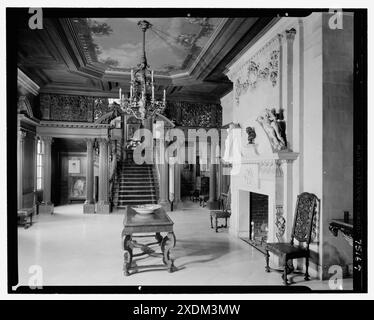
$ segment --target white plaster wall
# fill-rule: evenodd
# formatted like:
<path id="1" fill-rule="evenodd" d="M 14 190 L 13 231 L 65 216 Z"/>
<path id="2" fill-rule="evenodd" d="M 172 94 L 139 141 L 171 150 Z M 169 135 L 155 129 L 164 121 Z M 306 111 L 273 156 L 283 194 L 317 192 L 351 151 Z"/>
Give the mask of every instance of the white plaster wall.
<path id="1" fill-rule="evenodd" d="M 256 88 L 249 88 L 246 92 L 241 94 L 237 105 L 234 97 L 235 87 L 232 96 L 232 122 L 240 123 L 242 130 L 242 151 L 246 151 L 247 137 L 244 129 L 248 126 L 255 127 L 260 156 L 266 158 L 269 153 L 267 138 L 255 119 L 265 107 L 283 108 L 286 124 L 292 123 L 292 127 L 288 127 L 290 145 L 293 152 L 300 153 L 292 167 L 292 208 L 286 208 L 286 238 L 289 239 L 293 217 L 297 195 L 303 192 L 315 193 L 321 201 L 321 210 L 319 218 L 319 234 L 311 245 L 311 266 L 313 275 L 322 276 L 330 265 L 335 263 L 337 254 L 341 265 L 349 263 L 352 257 L 352 250 L 338 239 L 332 237 L 328 230 L 329 221 L 335 218 L 342 218 L 343 210 L 349 210 L 352 214 L 353 160 L 353 86 L 353 16 L 349 13 L 344 15 L 344 29 L 339 31 L 329 29 L 328 22 L 331 15 L 327 13 L 314 13 L 304 18 L 282 18 L 265 34 L 229 66 L 228 76 L 234 83 L 242 65 L 279 33 L 284 35 L 285 30 L 294 28 L 296 32 L 292 50 L 293 56 L 293 65 L 292 82 L 287 75 L 287 41 L 283 39 L 281 85 L 279 80 L 274 88 L 269 81 L 258 81 Z M 242 164 L 239 174 L 232 176 L 232 219 L 230 232 L 237 236 L 245 236 L 248 232 L 247 220 L 239 206 L 247 206 L 248 190 L 269 195 L 269 210 L 273 210 L 275 202 L 271 197 L 274 192 L 274 182 L 261 181 L 258 186 L 248 185 L 248 174 L 246 164 Z M 288 96 L 287 86 L 292 86 L 292 95 Z M 269 220 L 269 234 L 273 224 Z"/>
<path id="2" fill-rule="evenodd" d="M 322 196 L 322 140 L 323 135 L 322 110 L 323 103 L 322 102 L 322 16 L 319 14 L 313 14 L 304 20 L 304 42 L 305 46 L 304 55 L 304 104 L 303 131 L 304 138 L 303 141 L 303 153 L 302 157 L 304 162 L 303 182 L 304 190 L 316 194 L 320 199 Z"/>
<path id="3" fill-rule="evenodd" d="M 292 116 L 292 128 L 288 128 L 292 134 L 287 137 L 293 151 L 301 153 L 299 157 L 293 162 L 292 177 L 292 188 L 290 205 L 285 207 L 286 227 L 285 237 L 288 242 L 291 231 L 295 206 L 297 195 L 304 191 L 314 193 L 322 199 L 323 162 L 322 151 L 323 126 L 322 115 L 323 98 L 322 91 L 322 14 L 315 13 L 305 18 L 284 18 L 279 21 L 230 67 L 229 77 L 238 72 L 239 65 L 250 59 L 253 54 L 278 34 L 283 34 L 282 47 L 282 71 L 276 85 L 272 86 L 271 81 L 258 81 L 255 89 L 250 88 L 240 96 L 239 104 L 236 104 L 233 95 L 233 121 L 241 125 L 243 147 L 247 143 L 245 129 L 248 125 L 255 127 L 257 137 L 255 141 L 259 146 L 260 155 L 265 156 L 272 151 L 266 148 L 269 144 L 266 136 L 256 119 L 265 107 L 274 107 L 278 109 L 282 107 L 287 125 L 291 122 L 288 117 Z M 269 209 L 275 212 L 274 181 L 261 181 L 257 188 L 247 184 L 246 175 L 246 166 L 242 165 L 240 173 L 232 178 L 233 206 L 233 213 L 237 212 L 237 216 L 233 215 L 230 232 L 237 236 L 245 236 L 248 231 L 247 221 L 243 214 L 239 209 L 239 205 L 245 205 L 247 194 L 243 190 L 251 191 L 269 195 Z M 292 82 L 287 76 L 287 43 L 284 32 L 292 28 L 296 29 L 296 33 L 292 48 L 293 58 L 293 65 Z M 314 256 L 311 266 L 313 275 L 320 275 L 321 244 L 319 237 L 311 247 Z M 276 241 L 275 237 L 274 222 L 269 221 L 269 241 Z M 287 85 L 292 86 L 292 97 L 287 95 Z M 287 111 L 292 107 L 292 113 Z"/>
<path id="4" fill-rule="evenodd" d="M 353 18 L 353 14 L 345 13 L 343 17 L 343 29 L 332 29 L 327 25 L 331 15 L 325 14 L 323 16 L 323 123 L 323 223 L 322 237 L 323 247 L 323 278 L 330 278 L 329 267 L 333 265 L 340 265 L 345 275 L 352 274 L 353 254 L 352 248 L 342 236 L 334 237 L 328 229 L 329 224 L 332 219 L 343 219 L 343 212 L 348 210 L 353 218 Z"/>

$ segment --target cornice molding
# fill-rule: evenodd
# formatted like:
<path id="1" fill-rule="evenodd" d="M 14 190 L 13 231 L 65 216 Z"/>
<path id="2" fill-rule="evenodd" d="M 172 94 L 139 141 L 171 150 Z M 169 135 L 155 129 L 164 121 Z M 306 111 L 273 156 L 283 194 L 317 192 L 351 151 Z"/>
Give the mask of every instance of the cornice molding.
<path id="1" fill-rule="evenodd" d="M 37 119 L 33 117 L 32 118 L 25 116 L 27 115 L 22 114 L 18 114 L 18 119 L 21 123 L 22 122 L 35 126 L 39 126 L 40 125 L 40 121 Z"/>
<path id="2" fill-rule="evenodd" d="M 36 96 L 39 94 L 40 87 L 32 80 L 21 70 L 18 67 L 17 69 L 17 77 L 18 85 L 22 88 L 28 93 L 30 93 Z"/>
<path id="3" fill-rule="evenodd" d="M 98 129 L 107 129 L 114 128 L 114 125 L 108 124 L 91 123 L 85 122 L 74 122 L 54 121 L 40 121 L 40 127 L 45 127 L 66 128 L 77 128 Z"/>

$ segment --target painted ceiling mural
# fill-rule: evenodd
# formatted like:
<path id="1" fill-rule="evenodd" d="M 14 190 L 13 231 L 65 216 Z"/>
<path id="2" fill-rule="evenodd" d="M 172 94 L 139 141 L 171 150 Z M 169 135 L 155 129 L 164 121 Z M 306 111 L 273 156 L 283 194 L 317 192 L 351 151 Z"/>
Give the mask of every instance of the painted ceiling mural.
<path id="1" fill-rule="evenodd" d="M 153 25 L 146 33 L 146 51 L 148 63 L 152 69 L 159 73 L 178 73 L 190 67 L 206 44 L 221 20 L 221 18 L 73 18 L 73 22 L 83 46 L 86 50 L 86 57 L 91 62 L 99 62 L 105 64 L 108 70 L 128 70 L 137 66 L 140 60 L 142 48 L 142 32 L 137 25 L 137 21 L 145 19 Z"/>

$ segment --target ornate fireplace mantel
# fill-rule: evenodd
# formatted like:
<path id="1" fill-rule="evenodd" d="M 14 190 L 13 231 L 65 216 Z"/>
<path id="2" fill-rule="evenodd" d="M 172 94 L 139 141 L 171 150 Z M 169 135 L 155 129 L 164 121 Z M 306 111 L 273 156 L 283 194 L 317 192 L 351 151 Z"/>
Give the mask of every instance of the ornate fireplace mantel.
<path id="1" fill-rule="evenodd" d="M 297 159 L 299 154 L 288 150 L 266 153 L 259 153 L 257 144 L 248 144 L 242 148 L 242 154 L 239 174 L 234 176 L 233 185 L 233 190 L 252 192 L 263 194 L 269 196 L 269 241 L 285 241 L 292 228 L 292 218 L 294 205 L 293 192 L 293 181 L 292 177 L 293 171 L 293 163 Z M 248 205 L 239 201 L 238 206 L 234 208 L 234 215 L 237 214 L 238 216 L 239 236 L 243 238 L 248 230 L 243 230 L 243 226 L 247 226 Z"/>

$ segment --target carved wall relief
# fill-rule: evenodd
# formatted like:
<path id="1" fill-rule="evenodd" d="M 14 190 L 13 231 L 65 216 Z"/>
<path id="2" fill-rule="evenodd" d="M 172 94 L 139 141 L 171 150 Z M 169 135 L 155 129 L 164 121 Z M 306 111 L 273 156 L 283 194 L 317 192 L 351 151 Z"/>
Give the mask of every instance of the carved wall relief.
<path id="1" fill-rule="evenodd" d="M 269 51 L 267 48 L 270 44 L 275 42 L 275 39 L 274 39 L 248 61 L 243 66 L 241 71 L 241 75 L 234 82 L 234 97 L 237 105 L 239 104 L 239 100 L 240 96 L 244 93 L 250 88 L 255 89 L 259 81 L 265 81 L 269 80 L 274 88 L 277 84 L 279 76 L 279 64 L 280 50 L 277 48 Z"/>
<path id="2" fill-rule="evenodd" d="M 268 137 L 274 152 L 277 151 L 283 150 L 287 148 L 287 144 L 285 134 L 285 121 L 282 119 L 281 114 L 276 112 L 275 108 L 271 109 L 266 108 L 260 116 L 255 120 L 261 125 Z"/>
<path id="3" fill-rule="evenodd" d="M 283 215 L 283 206 L 279 205 L 277 205 L 276 208 L 276 216 L 275 220 L 276 232 L 276 236 L 278 240 L 278 242 L 283 242 L 283 236 L 285 232 L 286 222 L 286 221 Z"/>
<path id="4" fill-rule="evenodd" d="M 42 117 L 42 120 L 67 121 L 78 122 L 93 122 L 109 111 L 109 106 L 107 98 L 100 97 L 68 95 L 48 94 L 40 94 L 40 109 Z"/>
<path id="5" fill-rule="evenodd" d="M 276 175 L 276 168 L 275 161 L 273 160 L 264 160 L 260 162 L 259 169 L 260 175 L 260 179 L 267 180 L 274 180 Z"/>
<path id="6" fill-rule="evenodd" d="M 221 127 L 222 123 L 222 107 L 218 104 L 196 103 L 181 101 L 169 101 L 163 113 L 163 115 L 172 121 L 178 126 L 193 127 Z"/>
<path id="7" fill-rule="evenodd" d="M 30 102 L 26 96 L 23 95 L 18 97 L 17 106 L 17 112 L 19 113 L 23 113 L 30 117 L 33 117 L 33 111 Z"/>
<path id="8" fill-rule="evenodd" d="M 246 183 L 248 186 L 258 188 L 259 186 L 259 174 L 258 165 L 256 164 L 252 164 L 248 166 L 249 167 L 245 170 L 245 174 L 244 179 Z"/>

